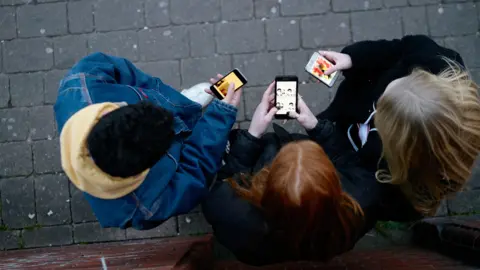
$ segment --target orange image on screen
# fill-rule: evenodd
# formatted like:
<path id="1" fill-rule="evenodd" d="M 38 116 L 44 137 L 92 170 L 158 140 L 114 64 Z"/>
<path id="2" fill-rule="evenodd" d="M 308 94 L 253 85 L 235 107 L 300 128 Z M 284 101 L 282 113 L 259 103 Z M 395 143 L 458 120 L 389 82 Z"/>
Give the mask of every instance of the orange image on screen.
<path id="1" fill-rule="evenodd" d="M 231 72 L 225 77 L 216 83 L 215 82 L 215 87 L 224 98 L 227 94 L 230 83 L 234 83 L 235 84 L 235 88 L 237 89 L 243 86 L 243 84 L 241 80 L 234 74 L 236 73 Z"/>
<path id="2" fill-rule="evenodd" d="M 319 78 L 323 79 L 328 81 L 332 79 L 332 75 L 334 74 L 329 75 L 325 75 L 324 72 L 330 68 L 333 65 L 326 60 L 326 59 L 319 57 L 316 61 L 312 71 L 313 74 Z"/>

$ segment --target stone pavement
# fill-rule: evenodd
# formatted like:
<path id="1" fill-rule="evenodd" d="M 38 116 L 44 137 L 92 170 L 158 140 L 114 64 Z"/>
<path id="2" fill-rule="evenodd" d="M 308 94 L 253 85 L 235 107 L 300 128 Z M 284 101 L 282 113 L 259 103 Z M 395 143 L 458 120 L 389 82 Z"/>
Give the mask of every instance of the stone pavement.
<path id="1" fill-rule="evenodd" d="M 397 38 L 407 34 L 428 34 L 441 44 L 454 48 L 461 53 L 478 82 L 480 77 L 479 1 L 452 0 L 172 0 L 0 0 L 0 123 L 0 186 L 1 206 L 0 249 L 11 249 L 181 235 L 200 234 L 210 231 L 198 209 L 187 215 L 175 217 L 156 229 L 144 232 L 132 230 L 101 229 L 81 193 L 73 187 L 62 173 L 59 157 L 58 137 L 51 107 L 55 101 L 58 83 L 64 73 L 78 60 L 89 53 L 100 51 L 130 59 L 142 69 L 179 89 L 207 79 L 218 72 L 225 73 L 235 67 L 243 71 L 249 81 L 237 119 L 240 127 L 247 127 L 253 111 L 265 86 L 278 74 L 297 74 L 302 82 L 299 90 L 315 113 L 322 111 L 333 97 L 335 90 L 311 82 L 303 69 L 310 54 L 317 49 L 339 50 L 352 42 L 366 39 Z M 445 204 L 441 214 L 468 214 L 480 211 L 480 190 L 469 190 Z M 473 187 L 480 188 L 480 172 L 475 171 Z M 288 128 L 293 131 L 301 131 L 297 124 L 287 123 Z"/>

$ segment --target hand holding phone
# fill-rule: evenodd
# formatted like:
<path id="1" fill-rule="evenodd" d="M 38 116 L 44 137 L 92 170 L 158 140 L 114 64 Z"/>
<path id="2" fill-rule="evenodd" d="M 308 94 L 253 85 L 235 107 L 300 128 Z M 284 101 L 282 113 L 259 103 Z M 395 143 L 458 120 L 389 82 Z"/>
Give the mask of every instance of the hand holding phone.
<path id="1" fill-rule="evenodd" d="M 311 57 L 305 68 L 307 72 L 331 88 L 335 82 L 338 76 L 339 72 L 335 70 L 338 66 L 330 61 L 319 53 L 315 52 Z"/>
<path id="2" fill-rule="evenodd" d="M 290 116 L 298 121 L 306 130 L 309 130 L 314 129 L 318 122 L 318 120 L 316 117 L 311 111 L 304 101 L 302 97 L 299 97 L 298 102 L 298 113 L 296 112 L 290 114 Z"/>
<path id="3" fill-rule="evenodd" d="M 245 77 L 238 69 L 235 69 L 229 73 L 225 76 L 220 77 L 218 81 L 212 82 L 212 86 L 210 88 L 211 92 L 220 100 L 224 99 L 227 95 L 229 86 L 232 84 L 236 85 L 235 86 L 235 91 L 239 89 L 244 86 L 247 82 L 246 78 Z"/>
<path id="4" fill-rule="evenodd" d="M 264 93 L 261 101 L 257 107 L 253 115 L 251 123 L 248 131 L 251 135 L 255 137 L 260 138 L 262 134 L 264 134 L 272 120 L 275 114 L 278 110 L 274 105 L 274 92 L 275 82 L 272 82 Z"/>
<path id="5" fill-rule="evenodd" d="M 227 89 L 224 97 L 222 93 L 222 101 L 235 107 L 239 107 L 238 106 L 241 100 L 242 91 L 241 88 L 236 86 L 234 82 L 232 82 L 227 84 Z M 213 85 L 208 89 L 204 89 L 208 94 L 217 96 L 218 94 L 211 88 L 217 83 L 225 77 L 221 74 L 217 74 L 217 76 L 218 80 L 213 78 L 210 79 L 210 83 Z"/>
<path id="6" fill-rule="evenodd" d="M 295 76 L 277 76 L 275 79 L 275 105 L 278 110 L 276 114 L 275 113 L 275 118 L 280 119 L 290 119 L 289 113 L 298 112 L 298 78 Z"/>

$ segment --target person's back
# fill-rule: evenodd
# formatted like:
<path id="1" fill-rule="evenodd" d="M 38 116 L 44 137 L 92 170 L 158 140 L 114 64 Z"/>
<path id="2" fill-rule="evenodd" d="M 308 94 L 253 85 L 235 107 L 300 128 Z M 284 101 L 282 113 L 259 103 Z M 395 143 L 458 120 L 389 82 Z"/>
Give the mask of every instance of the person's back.
<path id="1" fill-rule="evenodd" d="M 128 60 L 97 53 L 86 57 L 73 67 L 60 84 L 59 94 L 55 107 L 55 113 L 60 135 L 62 166 L 73 184 L 84 193 L 101 225 L 105 227 L 133 227 L 137 229 L 149 229 L 158 225 L 173 215 L 186 213 L 195 207 L 206 194 L 208 183 L 218 170 L 229 132 L 235 121 L 237 109 L 228 103 L 227 98 L 223 101 L 215 100 L 207 107 L 202 116 L 202 106 L 186 97 L 157 78 L 152 77 L 135 68 Z"/>
<path id="2" fill-rule="evenodd" d="M 367 221 L 359 203 L 342 189 L 339 174 L 321 147 L 313 141 L 300 141 L 287 144 L 278 153 L 270 165 L 267 165 L 248 180 L 243 174 L 238 181 L 231 179 L 227 182 L 217 183 L 202 206 L 207 219 L 212 225 L 218 240 L 234 253 L 240 261 L 255 265 L 262 265 L 295 260 L 315 260 L 326 261 L 353 248 L 358 238 L 365 233 Z M 374 181 L 373 174 L 369 176 Z M 371 196 L 375 197 L 372 190 Z"/>

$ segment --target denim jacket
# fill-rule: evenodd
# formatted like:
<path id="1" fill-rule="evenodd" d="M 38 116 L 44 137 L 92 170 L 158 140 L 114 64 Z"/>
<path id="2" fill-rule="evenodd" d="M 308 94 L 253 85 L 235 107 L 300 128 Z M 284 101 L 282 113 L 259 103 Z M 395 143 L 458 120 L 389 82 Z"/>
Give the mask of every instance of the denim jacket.
<path id="1" fill-rule="evenodd" d="M 54 107 L 59 133 L 68 119 L 79 110 L 91 104 L 106 102 L 125 102 L 131 105 L 142 100 L 147 100 L 172 112 L 174 116 L 175 139 L 167 153 L 152 167 L 143 183 L 135 190 L 125 196 L 115 199 L 101 199 L 84 192 L 86 198 L 90 204 L 97 218 L 103 227 L 118 227 L 122 228 L 133 227 L 140 230 L 154 228 L 172 216 L 188 212 L 202 201 L 207 192 L 207 184 L 214 176 L 221 165 L 221 158 L 225 149 L 229 133 L 236 119 L 237 108 L 217 100 L 213 101 L 202 114 L 201 105 L 188 99 L 171 87 L 165 84 L 159 79 L 148 75 L 139 70 L 128 60 L 99 53 L 95 53 L 86 57 L 74 66 L 60 83 L 58 97 Z"/>

